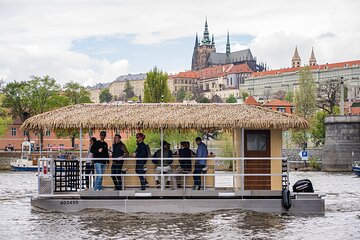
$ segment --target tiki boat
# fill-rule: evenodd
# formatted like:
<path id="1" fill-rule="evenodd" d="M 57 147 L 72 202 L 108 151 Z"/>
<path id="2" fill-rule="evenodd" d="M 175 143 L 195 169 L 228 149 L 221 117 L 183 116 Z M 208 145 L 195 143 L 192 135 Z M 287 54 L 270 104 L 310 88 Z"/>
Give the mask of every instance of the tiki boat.
<path id="1" fill-rule="evenodd" d="M 196 213 L 224 209 L 240 209 L 271 213 L 308 214 L 322 214 L 325 210 L 325 201 L 322 195 L 317 193 L 290 192 L 288 165 L 287 159 L 282 157 L 282 131 L 289 129 L 307 129 L 309 125 L 307 121 L 295 115 L 277 112 L 262 107 L 236 104 L 174 104 L 160 103 L 158 104 L 81 104 L 62 108 L 31 117 L 23 123 L 22 129 L 78 129 L 80 133 L 80 152 L 83 153 L 84 141 L 82 135 L 84 129 L 139 130 L 158 130 L 162 140 L 169 129 L 180 131 L 219 129 L 231 132 L 233 137 L 233 157 L 218 157 L 209 155 L 206 166 L 201 173 L 202 185 L 201 190 L 193 190 L 193 171 L 176 173 L 161 171 L 159 175 L 154 172 L 154 167 L 151 161 L 147 161 L 146 172 L 142 175 L 147 178 L 149 187 L 145 190 L 140 190 L 139 174 L 135 173 L 135 158 L 131 157 L 125 159 L 121 174 L 116 174 L 124 180 L 122 190 L 113 190 L 109 168 L 111 159 L 103 176 L 103 185 L 110 188 L 99 192 L 92 189 L 93 177 L 98 174 L 85 174 L 84 167 L 86 158 L 80 153 L 77 159 L 70 160 L 43 158 L 39 160 L 38 193 L 30 199 L 32 206 L 51 211 L 74 212 L 86 209 L 104 208 L 129 213 L 137 212 L 156 213 Z M 165 188 L 164 179 L 170 176 L 182 179 L 182 188 L 169 189 Z M 215 171 L 214 164 L 225 160 L 233 162 L 233 171 L 225 172 Z M 161 188 L 156 188 L 153 179 L 155 175 L 161 178 Z M 230 179 L 230 184 L 223 186 L 216 183 L 223 179 Z M 85 176 L 90 178 L 90 188 L 84 189 Z M 160 155 L 161 167 L 166 158 Z M 172 165 L 178 164 L 176 159 Z"/>

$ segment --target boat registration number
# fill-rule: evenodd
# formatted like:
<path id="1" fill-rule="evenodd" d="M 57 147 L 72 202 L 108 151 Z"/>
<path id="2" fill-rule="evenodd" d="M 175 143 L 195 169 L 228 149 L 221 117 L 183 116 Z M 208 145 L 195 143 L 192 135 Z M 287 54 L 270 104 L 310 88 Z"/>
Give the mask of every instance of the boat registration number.
<path id="1" fill-rule="evenodd" d="M 61 201 L 60 204 L 63 205 L 73 205 L 78 204 L 80 203 L 76 200 L 63 200 L 65 201 Z"/>

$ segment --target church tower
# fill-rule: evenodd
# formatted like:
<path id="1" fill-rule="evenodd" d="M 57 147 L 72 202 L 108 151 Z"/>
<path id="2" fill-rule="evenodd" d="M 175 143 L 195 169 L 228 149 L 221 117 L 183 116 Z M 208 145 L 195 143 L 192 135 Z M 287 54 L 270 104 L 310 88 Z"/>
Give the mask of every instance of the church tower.
<path id="1" fill-rule="evenodd" d="M 301 59 L 298 53 L 297 46 L 296 46 L 294 54 L 292 60 L 292 68 L 296 68 L 301 67 Z"/>
<path id="2" fill-rule="evenodd" d="M 312 50 L 311 55 L 309 61 L 309 66 L 316 66 L 317 65 L 317 61 L 315 57 L 313 47 Z"/>
<path id="3" fill-rule="evenodd" d="M 229 32 L 227 32 L 227 36 L 226 51 L 226 55 L 229 56 L 231 52 L 230 49 L 230 43 L 229 36 Z"/>
<path id="4" fill-rule="evenodd" d="M 214 35 L 212 35 L 212 39 L 210 41 L 210 35 L 208 30 L 208 26 L 207 19 L 206 17 L 205 23 L 205 27 L 203 35 L 203 40 L 202 38 L 201 43 L 198 42 L 198 38 L 196 34 L 196 37 L 194 49 L 192 61 L 192 70 L 197 70 L 202 69 L 208 67 L 207 61 L 209 57 L 212 52 L 216 52 L 214 37 Z"/>

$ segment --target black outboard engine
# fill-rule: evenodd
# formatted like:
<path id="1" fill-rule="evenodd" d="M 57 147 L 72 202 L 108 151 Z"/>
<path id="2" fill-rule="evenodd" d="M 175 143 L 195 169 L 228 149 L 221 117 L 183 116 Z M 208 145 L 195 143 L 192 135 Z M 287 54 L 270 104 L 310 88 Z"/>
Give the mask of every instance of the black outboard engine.
<path id="1" fill-rule="evenodd" d="M 314 191 L 311 181 L 308 179 L 302 179 L 304 180 L 300 180 L 296 182 L 293 186 L 293 192 L 304 192 L 313 193 Z"/>

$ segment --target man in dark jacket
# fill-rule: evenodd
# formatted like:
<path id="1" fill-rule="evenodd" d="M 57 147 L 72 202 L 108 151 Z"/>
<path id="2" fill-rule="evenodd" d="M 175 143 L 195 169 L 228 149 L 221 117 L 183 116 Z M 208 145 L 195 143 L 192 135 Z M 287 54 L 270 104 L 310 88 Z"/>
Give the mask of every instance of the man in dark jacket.
<path id="1" fill-rule="evenodd" d="M 145 139 L 145 135 L 142 133 L 137 133 L 136 135 L 137 149 L 135 150 L 136 158 L 136 165 L 135 172 L 138 174 L 145 174 L 144 166 L 146 163 L 149 156 L 148 152 L 148 148 L 144 142 L 142 141 Z M 141 185 L 141 190 L 145 190 L 146 184 L 146 180 L 145 176 L 139 176 L 140 181 Z"/>
<path id="2" fill-rule="evenodd" d="M 180 164 L 174 171 L 175 174 L 178 174 L 183 173 L 183 174 L 191 172 L 192 168 L 191 161 L 191 157 L 196 154 L 189 148 L 190 144 L 189 142 L 184 141 L 180 143 L 181 145 L 181 150 L 180 148 L 178 152 L 179 158 L 179 164 Z M 183 177 L 179 176 L 176 176 L 174 179 L 174 187 L 177 186 L 178 188 L 182 188 L 181 181 Z"/>
<path id="3" fill-rule="evenodd" d="M 105 169 L 108 162 L 109 155 L 108 150 L 108 144 L 104 141 L 106 136 L 106 132 L 101 130 L 100 135 L 100 140 L 97 141 L 92 145 L 91 149 L 91 153 L 93 153 L 94 163 L 95 170 L 96 174 L 101 174 L 98 176 L 96 176 L 94 188 L 95 191 L 101 191 L 102 189 L 102 174 L 104 174 Z"/>
<path id="4" fill-rule="evenodd" d="M 117 133 L 114 137 L 114 142 L 112 146 L 112 165 L 111 170 L 112 175 L 116 175 L 124 173 L 122 171 L 122 170 L 124 159 L 122 159 L 126 157 L 130 154 L 129 153 L 125 145 L 121 140 L 121 136 Z M 115 190 L 122 190 L 122 176 L 112 176 L 112 179 L 115 186 Z"/>

